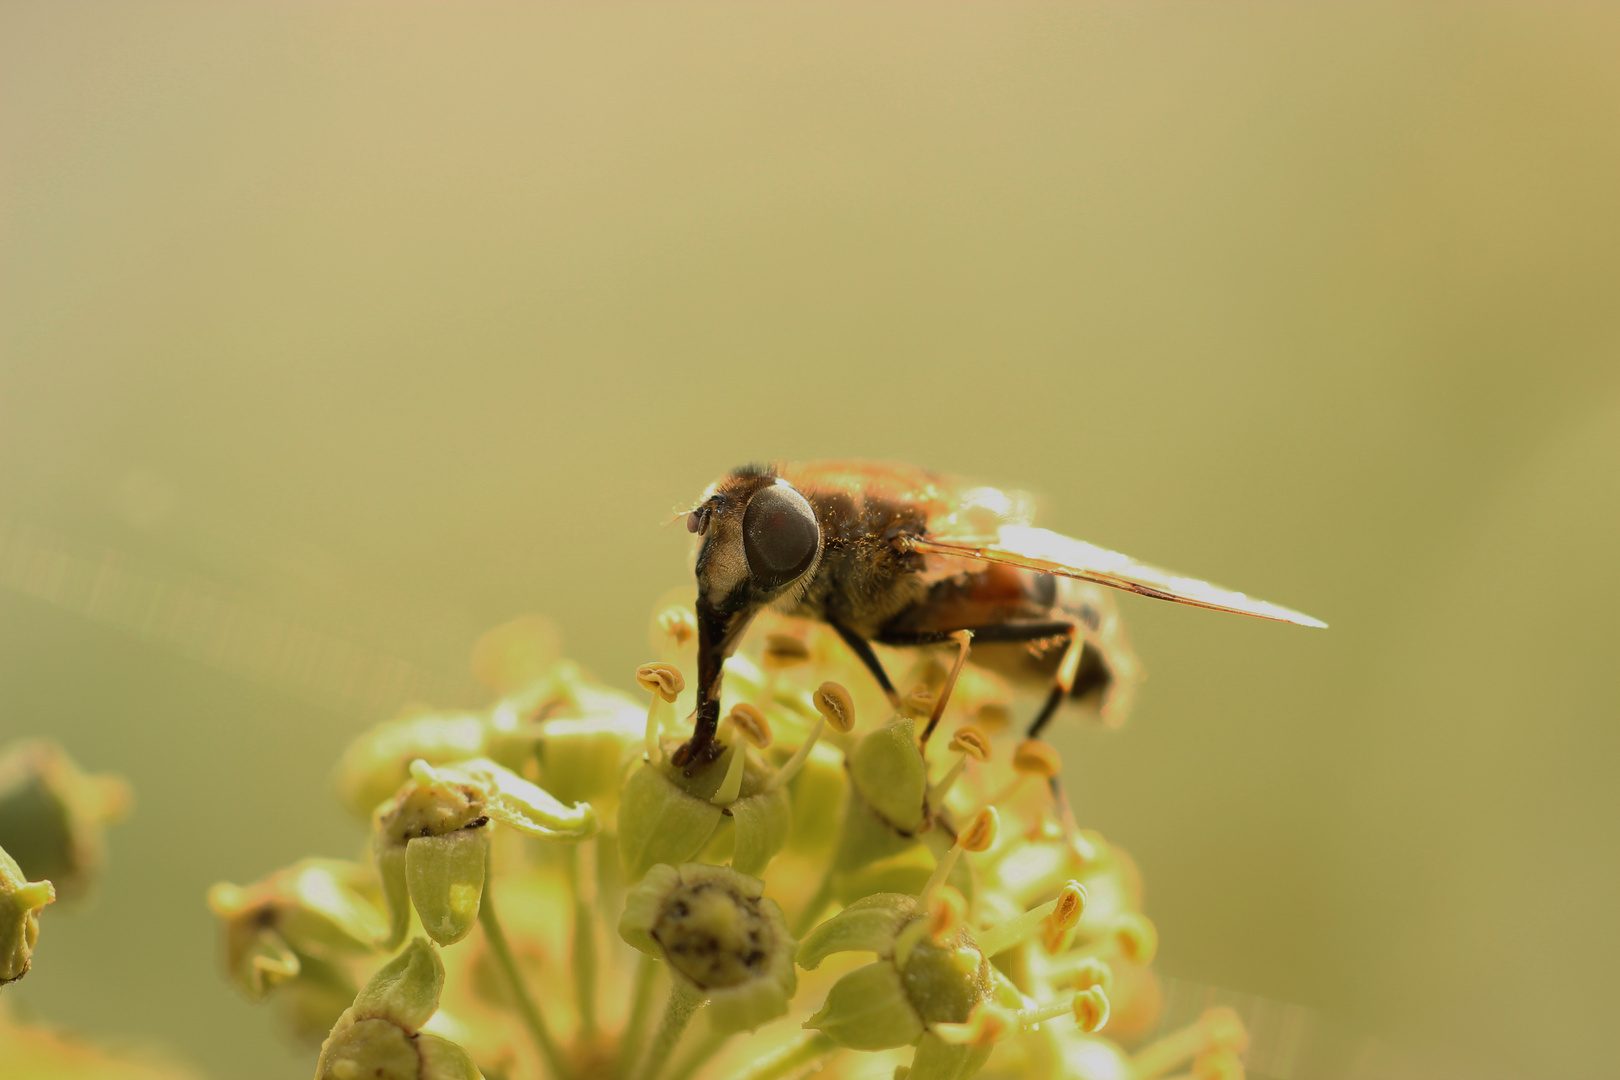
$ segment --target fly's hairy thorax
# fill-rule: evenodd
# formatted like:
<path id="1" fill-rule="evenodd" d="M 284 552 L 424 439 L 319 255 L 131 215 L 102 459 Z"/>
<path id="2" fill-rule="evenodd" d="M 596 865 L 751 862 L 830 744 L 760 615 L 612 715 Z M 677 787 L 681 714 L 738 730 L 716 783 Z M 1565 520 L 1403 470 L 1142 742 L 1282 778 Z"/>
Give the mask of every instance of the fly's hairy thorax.
<path id="1" fill-rule="evenodd" d="M 927 513 L 915 503 L 849 490 L 811 489 L 803 492 L 815 511 L 823 536 L 824 547 L 819 564 L 806 588 L 781 608 L 785 614 L 838 623 L 868 638 L 892 618 L 925 598 L 929 586 L 925 578 L 925 559 L 920 555 L 901 551 L 895 540 L 905 536 L 926 534 Z"/>

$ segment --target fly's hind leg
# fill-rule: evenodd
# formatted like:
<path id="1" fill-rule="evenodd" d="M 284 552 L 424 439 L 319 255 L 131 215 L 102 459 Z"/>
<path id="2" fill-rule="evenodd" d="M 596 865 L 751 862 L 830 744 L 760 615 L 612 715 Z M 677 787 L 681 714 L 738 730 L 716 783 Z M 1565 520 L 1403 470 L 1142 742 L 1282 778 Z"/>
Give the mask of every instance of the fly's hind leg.
<path id="1" fill-rule="evenodd" d="M 1040 739 L 1042 731 L 1052 719 L 1063 702 L 1073 692 L 1085 650 L 1085 643 L 1077 624 L 1069 623 L 1064 653 L 1055 677 L 1055 682 L 1041 708 L 1027 730 L 1026 737 L 1030 739 Z M 1072 815 L 1059 775 L 1048 777 L 1048 784 L 1059 818 L 1067 827 L 1072 825 Z"/>
<path id="2" fill-rule="evenodd" d="M 1053 687 L 1026 733 L 1029 738 L 1037 738 L 1075 685 L 1084 649 L 1084 642 L 1077 622 L 1066 619 L 1014 621 L 984 626 L 965 627 L 977 644 L 1022 643 L 1053 641 L 1061 644 L 1064 650 Z M 876 639 L 889 645 L 916 645 L 949 642 L 959 631 L 899 632 L 887 630 Z"/>
<path id="3" fill-rule="evenodd" d="M 1010 623 L 976 630 L 977 639 L 984 642 L 998 641 L 1003 642 L 1032 641 L 1055 638 L 1062 642 L 1064 651 L 1051 690 L 1026 732 L 1027 739 L 1038 739 L 1063 702 L 1075 689 L 1086 644 L 1077 622 L 1067 620 L 1036 623 Z M 1073 826 L 1072 816 L 1060 777 L 1055 774 L 1047 781 L 1059 818 L 1068 829 Z"/>
<path id="4" fill-rule="evenodd" d="M 1064 636 L 1064 653 L 1055 677 L 1055 682 L 1041 708 L 1027 730 L 1026 736 L 1032 739 L 1039 738 L 1042 731 L 1055 715 L 1065 698 L 1072 693 L 1080 667 L 1085 645 L 1077 624 L 1066 622 Z"/>

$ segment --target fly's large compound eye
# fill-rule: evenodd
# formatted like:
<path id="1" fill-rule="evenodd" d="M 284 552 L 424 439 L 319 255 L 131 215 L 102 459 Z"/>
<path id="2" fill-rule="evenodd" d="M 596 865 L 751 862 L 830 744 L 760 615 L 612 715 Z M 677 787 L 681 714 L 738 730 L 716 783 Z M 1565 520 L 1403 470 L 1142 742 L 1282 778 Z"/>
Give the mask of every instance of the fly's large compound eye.
<path id="1" fill-rule="evenodd" d="M 756 584 L 767 589 L 779 588 L 802 576 L 815 560 L 820 541 L 819 527 L 810 504 L 799 493 L 788 487 L 777 485 L 762 489 L 750 499 L 743 518 L 743 535 L 744 549 L 750 572 Z"/>

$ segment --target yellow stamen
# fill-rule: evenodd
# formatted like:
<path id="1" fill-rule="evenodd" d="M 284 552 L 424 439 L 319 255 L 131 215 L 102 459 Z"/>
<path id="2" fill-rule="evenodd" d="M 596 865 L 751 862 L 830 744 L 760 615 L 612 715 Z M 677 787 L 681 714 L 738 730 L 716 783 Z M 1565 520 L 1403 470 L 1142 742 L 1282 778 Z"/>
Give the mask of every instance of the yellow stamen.
<path id="1" fill-rule="evenodd" d="M 826 726 L 830 725 L 842 734 L 852 730 L 854 719 L 853 704 L 849 692 L 838 683 L 829 681 L 824 683 L 812 694 L 812 701 L 820 716 L 808 736 L 791 757 L 769 781 L 767 787 L 771 791 L 791 781 L 804 766 Z"/>
<path id="2" fill-rule="evenodd" d="M 673 703 L 685 687 L 684 677 L 674 665 L 661 662 L 656 662 L 643 665 L 637 669 L 636 678 L 642 688 L 661 697 L 666 701 Z"/>
<path id="3" fill-rule="evenodd" d="M 824 716 L 819 718 L 807 737 L 790 758 L 767 783 L 767 790 L 774 790 L 790 782 L 805 765 L 827 722 Z"/>
<path id="4" fill-rule="evenodd" d="M 939 861 L 934 871 L 919 896 L 925 908 L 933 892 L 945 882 L 963 851 L 984 852 L 994 843 L 998 826 L 998 819 L 994 808 L 985 808 L 977 813 L 967 826 L 958 835 L 955 843 Z"/>
<path id="5" fill-rule="evenodd" d="M 1056 750 L 1044 741 L 1033 739 L 1025 739 L 1016 749 L 1013 756 L 1013 765 L 1016 771 L 1023 775 L 1035 776 L 1045 780 L 1060 774 L 1062 766 L 1061 758 Z"/>
<path id="6" fill-rule="evenodd" d="M 757 749 L 764 749 L 770 746 L 773 738 L 769 722 L 761 710 L 749 703 L 738 703 L 731 709 L 728 719 L 742 737 Z"/>
<path id="7" fill-rule="evenodd" d="M 948 885 L 940 885 L 930 898 L 927 906 L 928 934 L 936 943 L 955 939 L 967 917 L 967 904 L 960 891 Z"/>
<path id="8" fill-rule="evenodd" d="M 852 699 L 847 689 L 835 682 L 829 681 L 822 683 L 813 696 L 813 702 L 816 709 L 834 729 L 842 733 L 847 733 L 853 729 L 855 717 Z"/>
<path id="9" fill-rule="evenodd" d="M 987 851 L 994 843 L 999 829 L 999 817 L 994 807 L 987 807 L 977 812 L 966 828 L 958 836 L 957 845 L 964 850 L 976 853 Z"/>
<path id="10" fill-rule="evenodd" d="M 1095 986 L 1077 993 L 1073 1001 L 1073 1012 L 1081 1029 L 1087 1032 L 1095 1032 L 1103 1028 L 1109 1018 L 1109 1000 L 1101 988 Z"/>
<path id="11" fill-rule="evenodd" d="M 1101 986 L 1106 994 L 1112 987 L 1113 975 L 1111 967 L 1105 962 L 1095 957 L 1081 956 L 1074 958 L 1074 962 L 1066 964 L 1061 962 L 1070 958 L 1060 956 L 1048 973 L 1057 979 L 1066 982 L 1074 989 L 1081 990 L 1096 986 Z"/>
<path id="12" fill-rule="evenodd" d="M 930 1030 L 943 1041 L 956 1045 L 986 1046 L 1002 1040 L 1016 1031 L 1022 1018 L 1022 1013 L 1015 1014 L 988 1002 L 981 1002 L 972 1012 L 965 1023 L 936 1023 Z"/>
<path id="13" fill-rule="evenodd" d="M 988 739 L 983 733 L 969 725 L 963 725 L 953 736 L 948 748 L 959 756 L 940 781 L 929 788 L 928 799 L 930 806 L 940 807 L 965 769 L 966 761 L 970 758 L 980 762 L 987 762 L 991 756 L 991 747 Z"/>
<path id="14" fill-rule="evenodd" d="M 978 933 L 979 944 L 986 954 L 993 957 L 1020 943 L 1053 923 L 1053 916 L 1062 911 L 1068 922 L 1062 924 L 1064 931 L 1077 920 L 1084 905 L 1085 890 L 1076 882 L 1070 880 L 1055 899 Z"/>
<path id="15" fill-rule="evenodd" d="M 679 670 L 669 663 L 656 662 L 643 665 L 636 670 L 637 683 L 652 695 L 649 707 L 645 737 L 645 750 L 648 761 L 655 763 L 661 760 L 662 755 L 659 743 L 659 706 L 661 701 L 673 703 L 684 688 L 684 679 Z"/>

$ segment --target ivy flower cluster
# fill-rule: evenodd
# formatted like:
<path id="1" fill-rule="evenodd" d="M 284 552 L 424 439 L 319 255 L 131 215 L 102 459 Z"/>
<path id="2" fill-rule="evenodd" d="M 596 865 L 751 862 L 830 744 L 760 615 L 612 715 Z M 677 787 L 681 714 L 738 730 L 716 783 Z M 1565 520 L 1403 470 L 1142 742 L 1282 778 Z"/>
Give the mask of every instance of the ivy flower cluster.
<path id="1" fill-rule="evenodd" d="M 831 631 L 787 620 L 764 620 L 726 666 L 720 755 L 694 770 L 673 765 L 694 708 L 695 622 L 689 603 L 668 599 L 650 620 L 651 660 L 635 672 L 635 692 L 601 687 L 556 653 L 556 633 L 536 618 L 506 624 L 479 641 L 472 665 L 493 699 L 479 711 L 413 711 L 360 735 L 335 771 L 340 801 L 371 829 L 371 850 L 358 860 L 307 859 L 247 886 L 220 884 L 210 893 L 231 981 L 249 999 L 271 1003 L 292 1035 L 319 1047 L 316 1080 L 530 1080 L 789 1080 L 815 1072 L 832 1080 L 893 1076 L 900 1080 L 1127 1080 L 1241 1078 L 1245 1031 L 1234 1013 L 1214 1009 L 1189 1027 L 1159 1034 L 1155 927 L 1141 909 L 1140 879 L 1128 855 L 1074 821 L 1054 782 L 1062 767 L 1055 750 L 1010 731 L 1011 693 L 996 677 L 961 664 L 961 648 L 914 654 L 897 713 Z"/>

